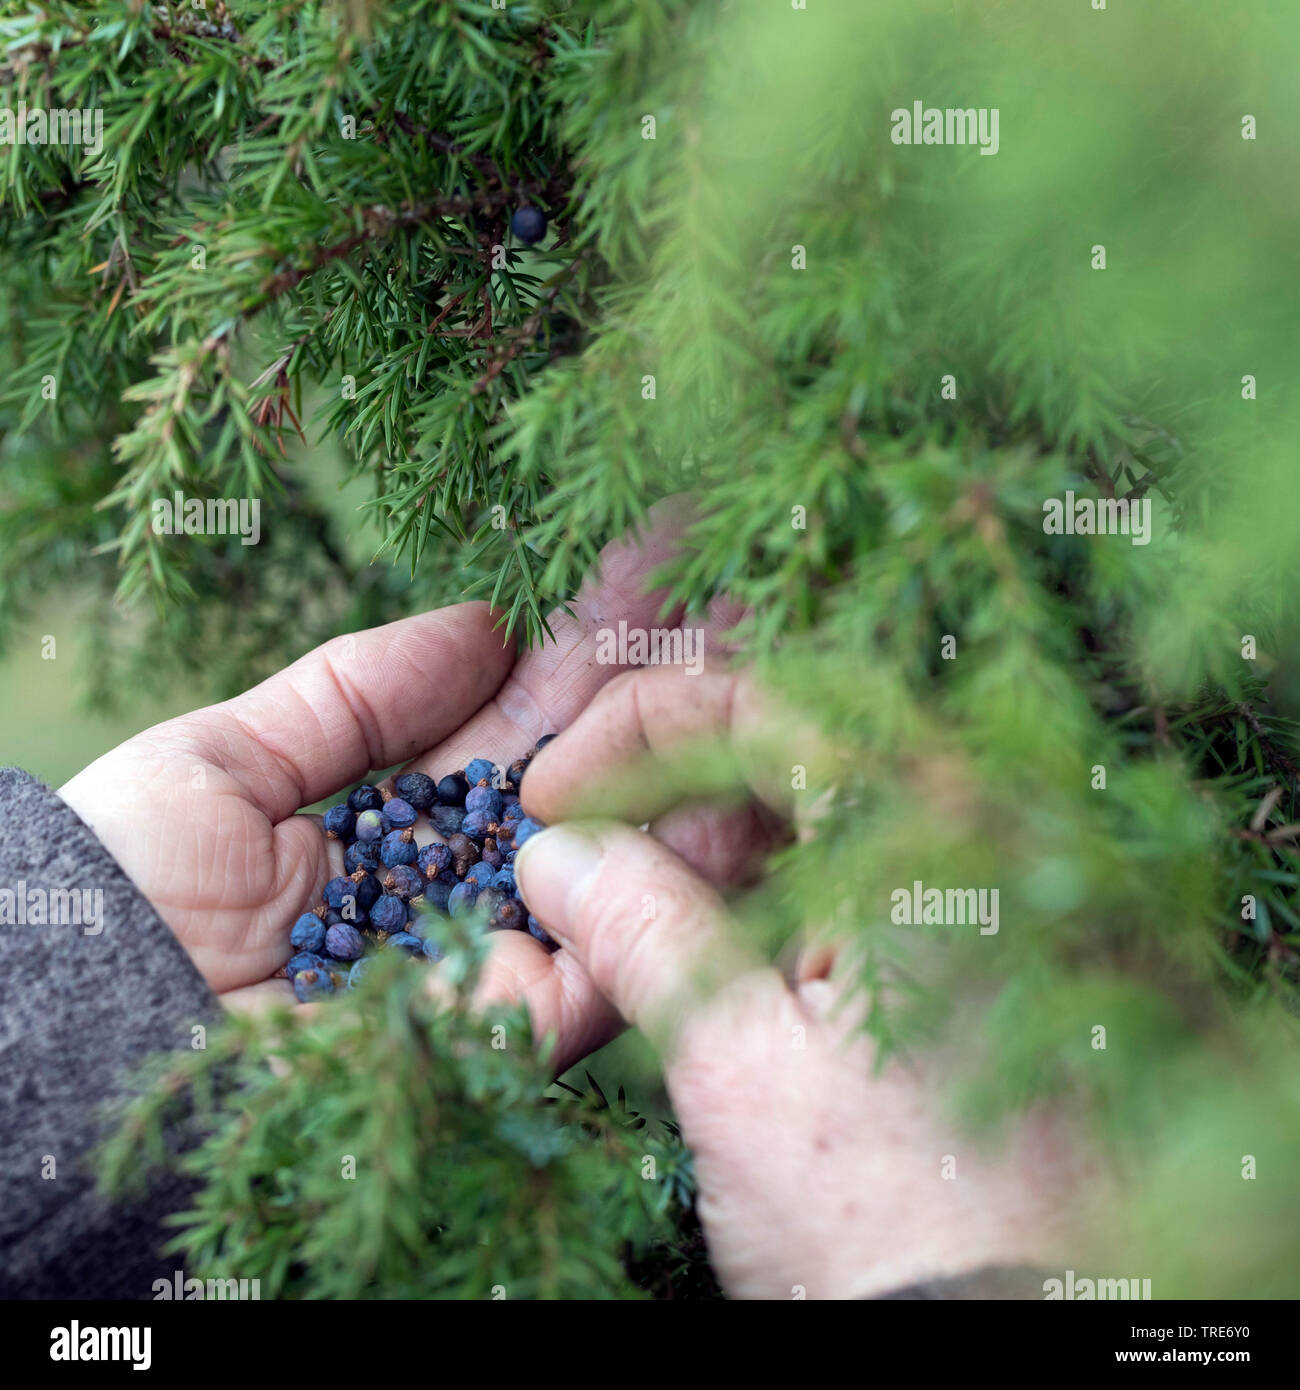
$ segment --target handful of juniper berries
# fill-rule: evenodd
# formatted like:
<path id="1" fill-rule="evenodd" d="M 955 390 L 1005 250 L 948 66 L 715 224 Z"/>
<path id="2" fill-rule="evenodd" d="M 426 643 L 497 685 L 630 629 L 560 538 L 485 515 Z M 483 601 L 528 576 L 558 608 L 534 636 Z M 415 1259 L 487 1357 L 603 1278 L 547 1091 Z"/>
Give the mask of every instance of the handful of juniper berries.
<path id="1" fill-rule="evenodd" d="M 531 758 L 555 736 L 545 735 L 530 754 L 503 767 L 482 756 L 437 781 L 421 772 L 396 776 L 391 793 L 367 784 L 354 789 L 344 803 L 331 807 L 322 818 L 325 835 L 343 843 L 345 874 L 327 882 L 320 905 L 296 919 L 288 935 L 294 953 L 283 969 L 300 1003 L 314 1001 L 357 986 L 376 950 L 395 950 L 410 958 L 436 963 L 444 954 L 439 925 L 451 918 L 486 913 L 488 930 L 525 930 L 551 951 L 557 946 L 519 897 L 513 867 L 519 847 L 543 826 L 523 814 L 518 793 Z"/>

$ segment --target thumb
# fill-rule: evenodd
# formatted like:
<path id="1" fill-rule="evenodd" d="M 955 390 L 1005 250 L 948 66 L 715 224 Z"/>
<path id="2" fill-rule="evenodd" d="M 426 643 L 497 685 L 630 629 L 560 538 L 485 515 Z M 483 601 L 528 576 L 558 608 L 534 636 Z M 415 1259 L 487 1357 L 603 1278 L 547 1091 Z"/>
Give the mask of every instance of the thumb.
<path id="1" fill-rule="evenodd" d="M 725 907 L 718 895 L 679 858 L 650 835 L 619 824 L 587 822 L 551 827 L 527 839 L 514 865 L 521 898 L 559 944 L 576 955 L 598 989 L 624 1017 L 662 1047 L 673 1041 L 687 1012 L 718 983 L 753 969 L 755 964 L 738 946 L 727 929 Z"/>

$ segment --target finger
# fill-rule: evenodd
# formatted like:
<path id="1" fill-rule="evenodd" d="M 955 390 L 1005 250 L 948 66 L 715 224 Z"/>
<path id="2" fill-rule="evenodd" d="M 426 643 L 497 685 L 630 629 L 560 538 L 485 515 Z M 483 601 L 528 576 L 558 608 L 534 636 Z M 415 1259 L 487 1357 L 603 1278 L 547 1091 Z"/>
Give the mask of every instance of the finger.
<path id="1" fill-rule="evenodd" d="M 531 935 L 517 931 L 495 932 L 475 995 L 476 1005 L 487 1013 L 494 1005 L 523 1003 L 529 1011 L 533 1034 L 536 1041 L 551 1040 L 550 1060 L 555 1075 L 561 1074 L 577 1061 L 612 1040 L 625 1026 L 617 1011 L 600 992 L 577 957 L 569 951 L 550 952 Z"/>
<path id="2" fill-rule="evenodd" d="M 199 749 L 238 782 L 255 805 L 273 822 L 280 822 L 302 807 L 331 795 L 375 769 L 391 765 L 444 738 L 497 692 L 515 659 L 513 649 L 504 645 L 487 604 L 473 603 L 446 608 L 329 641 L 258 686 L 231 700 L 170 722 L 160 730 Z"/>
<path id="3" fill-rule="evenodd" d="M 752 801 L 733 809 L 697 803 L 676 807 L 649 824 L 650 833 L 675 853 L 694 871 L 715 887 L 741 887 L 756 881 L 765 860 L 776 847 L 788 840 L 788 834 L 777 818 Z"/>
<path id="4" fill-rule="evenodd" d="M 624 621 L 630 627 L 651 627 L 658 621 L 665 594 L 661 591 L 646 592 L 648 577 L 674 553 L 690 515 L 689 502 L 680 497 L 666 499 L 649 509 L 645 526 L 636 534 L 613 541 L 602 551 L 597 568 L 570 605 L 572 616 L 561 609 L 548 617 L 554 639 L 521 654 L 506 680 L 478 713 L 444 742 L 416 760 L 411 769 L 438 775 L 464 766 L 473 756 L 488 755 L 507 763 L 529 751 L 541 736 L 566 728 L 602 687 L 627 667 L 600 660 L 609 645 L 599 635 Z"/>
<path id="5" fill-rule="evenodd" d="M 790 804 L 789 777 L 781 781 L 777 769 L 790 766 L 789 736 L 782 734 L 779 743 L 766 729 L 782 729 L 746 673 L 732 672 L 691 676 L 678 668 L 652 667 L 626 673 L 607 686 L 567 731 L 530 764 L 524 798 L 526 812 L 548 823 L 582 814 L 606 815 L 641 823 L 666 813 L 692 792 L 692 751 L 727 753 L 734 759 L 736 775 L 746 780 L 770 804 Z M 591 770 L 602 769 L 598 785 Z"/>
<path id="6" fill-rule="evenodd" d="M 663 1044 L 672 1039 L 685 1009 L 718 981 L 751 971 L 755 963 L 738 947 L 725 927 L 725 908 L 716 893 L 673 854 L 647 834 L 616 825 L 569 824 L 541 831 L 527 841 L 515 864 L 521 895 L 544 926 L 583 966 L 595 987 L 623 1017 Z"/>

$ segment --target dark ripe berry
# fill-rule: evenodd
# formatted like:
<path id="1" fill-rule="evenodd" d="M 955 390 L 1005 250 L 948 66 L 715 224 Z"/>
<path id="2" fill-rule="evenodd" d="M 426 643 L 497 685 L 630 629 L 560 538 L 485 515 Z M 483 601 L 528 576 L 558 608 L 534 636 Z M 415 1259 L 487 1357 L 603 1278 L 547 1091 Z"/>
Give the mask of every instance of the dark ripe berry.
<path id="1" fill-rule="evenodd" d="M 446 912 L 448 908 L 448 900 L 454 885 L 438 881 L 434 881 L 426 885 L 424 896 L 427 903 L 434 909 L 441 912 Z"/>
<path id="2" fill-rule="evenodd" d="M 386 802 L 382 813 L 385 830 L 403 829 L 414 825 L 418 818 L 418 812 L 410 803 L 399 797 L 393 797 Z"/>
<path id="3" fill-rule="evenodd" d="M 477 862 L 481 856 L 480 847 L 464 834 L 455 834 L 450 837 L 447 843 L 452 855 L 452 866 L 457 878 L 463 878 L 471 865 Z"/>
<path id="4" fill-rule="evenodd" d="M 492 878 L 491 885 L 510 896 L 517 895 L 517 884 L 513 870 L 508 867 L 503 867 Z"/>
<path id="5" fill-rule="evenodd" d="M 405 901 L 409 900 L 423 893 L 425 886 L 425 877 L 412 865 L 398 865 L 388 871 L 382 880 L 383 886 L 387 892 Z"/>
<path id="6" fill-rule="evenodd" d="M 453 836 L 461 830 L 465 812 L 461 807 L 451 806 L 434 806 L 430 812 L 430 818 L 433 824 L 440 834 L 447 837 Z"/>
<path id="7" fill-rule="evenodd" d="M 345 902 L 355 901 L 355 883 L 351 877 L 337 877 L 332 879 L 326 884 L 323 894 L 323 898 L 327 907 L 342 911 Z"/>
<path id="8" fill-rule="evenodd" d="M 381 841 L 380 856 L 382 863 L 390 868 L 395 867 L 400 864 L 414 864 L 418 854 L 418 847 L 415 845 L 413 831 L 409 828 L 389 832 Z"/>
<path id="9" fill-rule="evenodd" d="M 463 834 L 475 840 L 481 841 L 485 839 L 491 834 L 496 823 L 495 819 L 486 811 L 470 811 L 465 816 L 461 827 Z"/>
<path id="10" fill-rule="evenodd" d="M 326 969 L 326 963 L 319 953 L 303 952 L 291 957 L 284 967 L 286 976 L 291 979 L 298 972 L 304 969 L 311 968 Z"/>
<path id="11" fill-rule="evenodd" d="M 483 780 L 491 783 L 495 769 L 495 764 L 489 759 L 479 757 L 470 761 L 465 768 L 465 776 L 471 789 Z"/>
<path id="12" fill-rule="evenodd" d="M 502 794 L 503 812 L 508 814 L 512 807 L 517 808 L 520 804 L 520 798 L 517 792 L 507 791 Z"/>
<path id="13" fill-rule="evenodd" d="M 444 806 L 462 806 L 470 785 L 464 772 L 454 772 L 440 779 L 437 784 L 437 798 Z"/>
<path id="14" fill-rule="evenodd" d="M 298 971 L 293 978 L 294 993 L 300 1002 L 307 1003 L 317 999 L 329 996 L 334 993 L 334 981 L 326 968 L 312 967 Z"/>
<path id="15" fill-rule="evenodd" d="M 404 951 L 411 957 L 423 955 L 423 942 L 417 937 L 411 933 L 403 931 L 390 936 L 384 944 L 389 947 L 395 947 Z"/>
<path id="16" fill-rule="evenodd" d="M 465 876 L 466 881 L 472 881 L 478 884 L 480 888 L 485 887 L 490 883 L 494 872 L 491 866 L 482 861 L 472 865 Z"/>
<path id="17" fill-rule="evenodd" d="M 490 923 L 491 928 L 495 930 L 514 930 L 523 931 L 527 930 L 527 913 L 522 903 L 511 896 L 502 899 L 493 914 Z M 499 892 L 496 888 L 490 892 Z"/>
<path id="18" fill-rule="evenodd" d="M 375 875 L 360 870 L 352 875 L 352 880 L 355 885 L 356 904 L 361 912 L 368 912 L 381 895 L 382 889 L 378 879 Z"/>
<path id="19" fill-rule="evenodd" d="M 529 764 L 529 759 L 521 758 L 511 763 L 508 772 L 509 780 L 517 792 Z"/>
<path id="20" fill-rule="evenodd" d="M 436 786 L 432 778 L 422 773 L 405 773 L 395 778 L 394 787 L 397 796 L 403 799 L 419 811 L 428 811 L 435 801 L 437 794 Z"/>
<path id="21" fill-rule="evenodd" d="M 341 840 L 350 838 L 353 834 L 356 818 L 355 812 L 344 803 L 328 808 L 323 817 L 323 829 L 328 838 Z"/>
<path id="22" fill-rule="evenodd" d="M 436 879 L 439 873 L 450 866 L 452 861 L 452 854 L 447 845 L 439 843 L 421 847 L 417 856 L 417 866 L 428 880 Z"/>
<path id="23" fill-rule="evenodd" d="M 478 885 L 471 880 L 466 880 L 451 890 L 448 902 L 448 910 L 453 917 L 460 918 L 469 916 L 473 909 L 480 891 Z"/>
<path id="24" fill-rule="evenodd" d="M 385 823 L 383 813 L 374 809 L 361 812 L 356 818 L 355 831 L 356 839 L 361 842 L 370 842 L 377 841 L 385 831 Z"/>
<path id="25" fill-rule="evenodd" d="M 518 240 L 528 245 L 536 244 L 545 237 L 547 229 L 547 219 L 545 214 L 539 209 L 530 205 L 517 209 L 511 217 L 511 229 Z"/>
<path id="26" fill-rule="evenodd" d="M 445 953 L 443 949 L 433 937 L 426 936 L 423 942 L 423 953 L 426 959 L 435 963 L 443 959 Z"/>
<path id="27" fill-rule="evenodd" d="M 495 871 L 503 867 L 504 857 L 494 837 L 488 837 L 484 843 L 481 862 L 485 863 Z"/>
<path id="28" fill-rule="evenodd" d="M 328 955 L 339 961 L 354 961 L 362 955 L 364 948 L 364 942 L 360 932 L 353 926 L 346 923 L 329 928 L 324 945 Z"/>
<path id="29" fill-rule="evenodd" d="M 376 870 L 380 865 L 378 840 L 367 842 L 355 841 L 346 847 L 344 853 L 344 869 L 349 874 L 354 873 L 357 869 Z"/>
<path id="30" fill-rule="evenodd" d="M 514 849 L 520 849 L 527 840 L 544 828 L 540 822 L 530 817 L 525 817 L 516 828 L 513 839 L 513 845 Z"/>
<path id="31" fill-rule="evenodd" d="M 332 908 L 325 908 L 322 920 L 327 928 L 343 921 L 342 913 Z"/>
<path id="32" fill-rule="evenodd" d="M 394 895 L 384 895 L 375 904 L 370 913 L 370 924 L 375 930 L 387 933 L 401 931 L 406 925 L 409 915 L 406 903 Z"/>
<path id="33" fill-rule="evenodd" d="M 360 959 L 353 964 L 348 974 L 347 989 L 351 990 L 357 987 L 370 967 L 370 961 L 366 959 Z"/>
<path id="34" fill-rule="evenodd" d="M 378 789 L 371 785 L 365 784 L 354 789 L 347 798 L 347 805 L 356 813 L 368 810 L 381 810 L 383 803 L 383 798 Z"/>
<path id="35" fill-rule="evenodd" d="M 484 812 L 493 822 L 500 818 L 503 809 L 501 793 L 489 785 L 478 785 L 471 788 L 466 798 L 465 808 L 468 815 L 477 812 Z"/>
<path id="36" fill-rule="evenodd" d="M 475 902 L 475 906 L 483 910 L 490 918 L 494 917 L 500 907 L 505 900 L 504 896 L 500 891 L 490 887 L 482 887 Z"/>
<path id="37" fill-rule="evenodd" d="M 326 935 L 326 923 L 314 913 L 305 913 L 298 918 L 290 932 L 290 944 L 296 951 L 314 953 L 319 952 L 324 944 Z"/>
<path id="38" fill-rule="evenodd" d="M 535 746 L 534 753 L 539 752 L 558 736 L 556 733 L 549 733 L 539 738 Z"/>
<path id="39" fill-rule="evenodd" d="M 505 861 L 506 865 L 513 865 L 517 856 L 517 851 L 512 849 L 505 856 Z"/>
<path id="40" fill-rule="evenodd" d="M 551 951 L 559 950 L 558 944 L 550 936 L 534 916 L 530 913 L 527 918 L 527 929 L 532 936 Z"/>

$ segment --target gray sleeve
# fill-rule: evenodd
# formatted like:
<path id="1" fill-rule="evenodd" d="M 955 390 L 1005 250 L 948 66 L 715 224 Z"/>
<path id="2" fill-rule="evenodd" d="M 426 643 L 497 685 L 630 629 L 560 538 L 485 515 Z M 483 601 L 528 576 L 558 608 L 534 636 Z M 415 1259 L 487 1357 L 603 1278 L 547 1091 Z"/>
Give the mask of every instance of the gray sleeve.
<path id="1" fill-rule="evenodd" d="M 187 1204 L 188 1185 L 172 1177 L 154 1183 L 145 1198 L 131 1205 L 110 1207 L 97 1195 L 86 1153 L 103 1136 L 97 1111 L 121 1093 L 130 1069 L 153 1052 L 190 1047 L 190 1024 L 219 1020 L 220 1006 L 169 929 L 85 824 L 54 793 L 21 771 L 0 769 L 0 1298 L 151 1298 L 153 1279 L 171 1276 L 156 1254 L 169 1233 L 158 1225 L 161 1217 Z"/>

